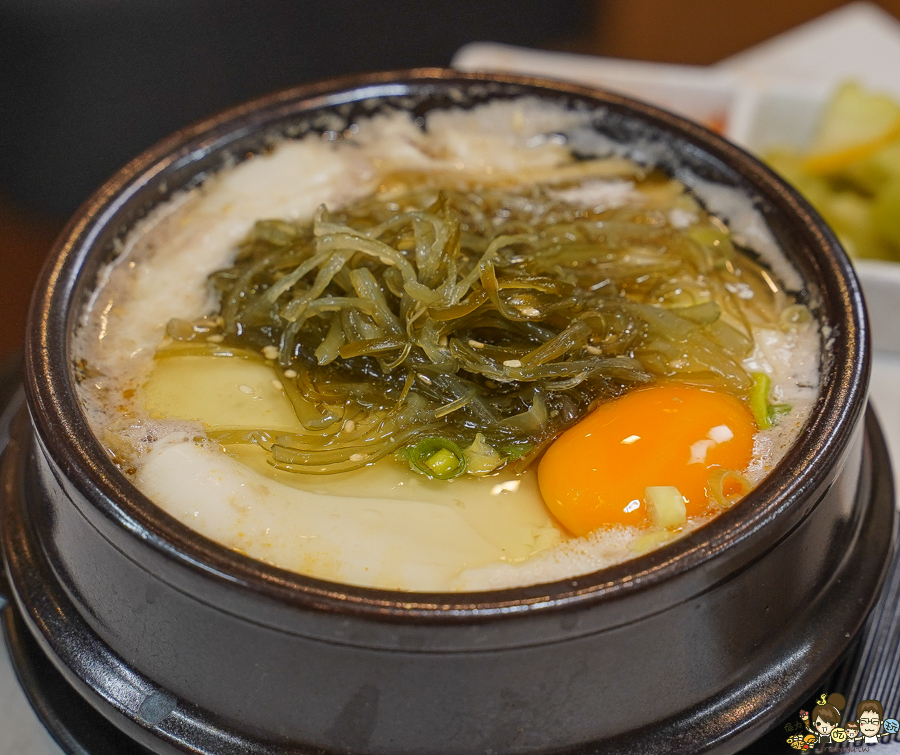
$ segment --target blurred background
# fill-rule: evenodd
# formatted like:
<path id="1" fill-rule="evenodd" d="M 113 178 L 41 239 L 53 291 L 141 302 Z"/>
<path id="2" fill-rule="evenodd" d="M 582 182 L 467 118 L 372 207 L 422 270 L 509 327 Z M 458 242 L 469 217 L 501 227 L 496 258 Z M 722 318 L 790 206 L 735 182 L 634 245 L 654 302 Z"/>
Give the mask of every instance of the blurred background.
<path id="1" fill-rule="evenodd" d="M 112 0 L 0 0 L 0 362 L 20 348 L 29 293 L 52 240 L 81 202 L 113 172 L 145 148 L 176 129 L 243 100 L 280 88 L 333 75 L 376 70 L 448 64 L 455 50 L 470 41 L 492 41 L 538 48 L 674 63 L 709 64 L 845 4 L 835 0 L 469 0 L 462 2 L 427 0 L 332 0 L 318 4 L 291 0 Z M 900 0 L 877 3 L 900 18 Z"/>

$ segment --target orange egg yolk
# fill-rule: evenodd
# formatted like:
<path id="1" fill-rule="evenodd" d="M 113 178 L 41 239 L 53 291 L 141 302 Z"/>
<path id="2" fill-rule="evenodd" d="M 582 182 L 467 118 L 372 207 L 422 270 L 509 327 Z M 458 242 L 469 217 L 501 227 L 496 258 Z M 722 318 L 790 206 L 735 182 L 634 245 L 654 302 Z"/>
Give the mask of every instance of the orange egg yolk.
<path id="1" fill-rule="evenodd" d="M 539 488 L 547 505 L 560 522 L 573 533 L 580 536 L 600 527 L 612 525 L 644 526 L 649 520 L 644 491 L 647 486 L 675 486 L 685 500 L 687 517 L 703 514 L 710 504 L 709 473 L 716 467 L 742 472 L 750 462 L 756 425 L 751 412 L 739 399 L 719 391 L 677 384 L 663 384 L 636 390 L 603 405 L 558 438 L 545 452 L 538 469 Z"/>

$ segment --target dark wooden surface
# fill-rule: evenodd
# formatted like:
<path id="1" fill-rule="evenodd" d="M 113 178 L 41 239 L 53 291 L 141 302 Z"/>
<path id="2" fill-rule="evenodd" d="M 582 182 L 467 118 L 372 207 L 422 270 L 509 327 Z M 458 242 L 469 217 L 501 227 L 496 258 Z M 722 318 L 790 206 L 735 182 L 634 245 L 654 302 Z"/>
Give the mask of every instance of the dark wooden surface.
<path id="1" fill-rule="evenodd" d="M 571 49 L 588 53 L 663 62 L 705 65 L 710 64 L 839 7 L 849 4 L 848 0 L 595 0 L 591 27 L 578 39 L 573 41 Z M 896 17 L 900 17 L 900 0 L 879 0 L 875 3 Z"/>
<path id="2" fill-rule="evenodd" d="M 60 221 L 40 216 L 0 196 L 0 364 L 21 348 L 27 309 L 31 292 L 47 252 L 61 225 Z"/>

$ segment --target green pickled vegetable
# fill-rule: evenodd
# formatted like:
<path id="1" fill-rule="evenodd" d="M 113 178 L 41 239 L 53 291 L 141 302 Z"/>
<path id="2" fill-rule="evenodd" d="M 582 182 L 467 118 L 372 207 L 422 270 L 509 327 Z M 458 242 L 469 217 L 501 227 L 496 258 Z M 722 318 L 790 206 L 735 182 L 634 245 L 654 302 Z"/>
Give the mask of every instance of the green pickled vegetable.
<path id="1" fill-rule="evenodd" d="M 853 256 L 900 261 L 900 136 L 900 101 L 890 95 L 869 91 L 853 82 L 847 82 L 838 88 L 825 108 L 822 119 L 810 144 L 803 150 L 782 148 L 770 151 L 764 158 L 807 198 L 834 230 L 845 249 Z"/>

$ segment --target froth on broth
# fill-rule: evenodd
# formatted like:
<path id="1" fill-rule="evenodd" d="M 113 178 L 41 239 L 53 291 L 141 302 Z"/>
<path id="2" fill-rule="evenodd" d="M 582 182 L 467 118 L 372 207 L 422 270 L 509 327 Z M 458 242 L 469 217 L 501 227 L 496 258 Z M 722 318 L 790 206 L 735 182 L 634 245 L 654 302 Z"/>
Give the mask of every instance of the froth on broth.
<path id="1" fill-rule="evenodd" d="M 775 465 L 800 432 L 818 392 L 819 332 L 810 312 L 790 294 L 798 279 L 748 198 L 698 180 L 689 186 L 614 153 L 598 138 L 591 157 L 589 117 L 526 98 L 462 110 L 433 111 L 423 126 L 403 111 L 372 117 L 337 134 L 282 141 L 268 154 L 251 157 L 159 208 L 128 236 L 123 253 L 103 270 L 77 332 L 75 370 L 84 409 L 96 436 L 122 471 L 159 506 L 193 529 L 230 548 L 291 571 L 347 584 L 416 591 L 484 590 L 554 581 L 626 561 L 690 532 L 741 500 Z"/>

